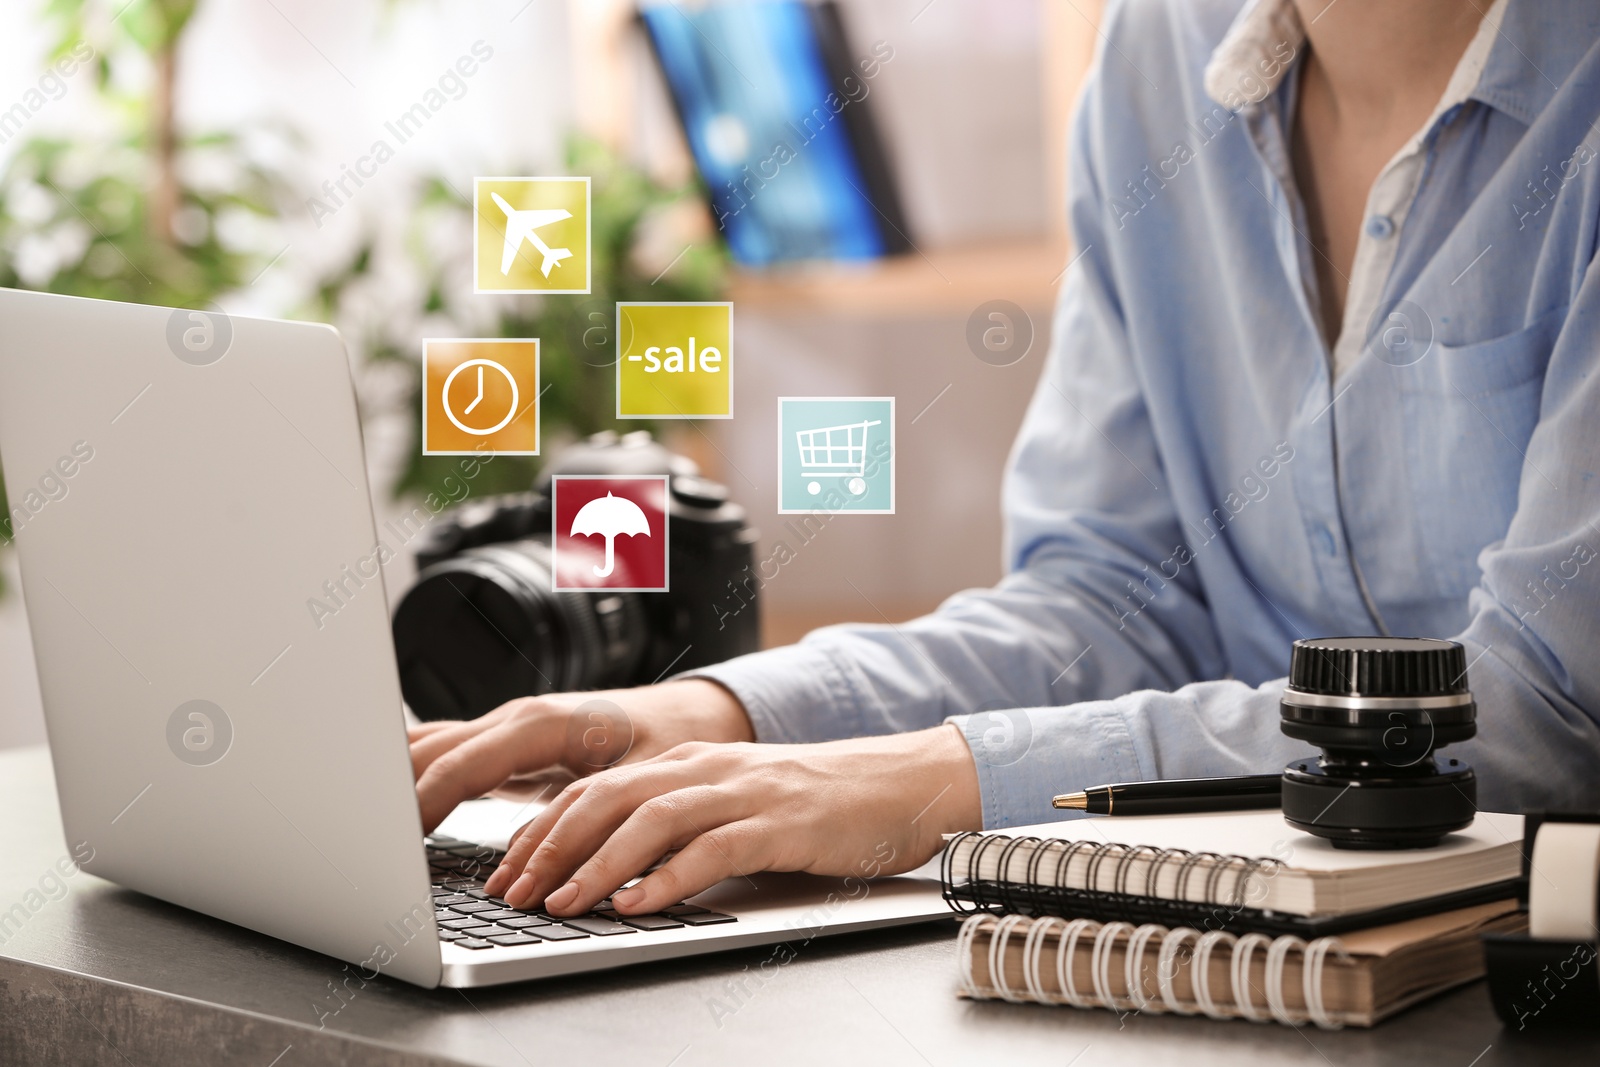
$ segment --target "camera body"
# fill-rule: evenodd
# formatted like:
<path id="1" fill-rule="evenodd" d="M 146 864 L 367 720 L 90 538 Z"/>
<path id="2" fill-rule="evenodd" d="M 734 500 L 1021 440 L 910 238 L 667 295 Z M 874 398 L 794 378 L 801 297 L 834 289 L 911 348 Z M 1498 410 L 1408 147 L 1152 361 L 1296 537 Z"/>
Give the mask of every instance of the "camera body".
<path id="1" fill-rule="evenodd" d="M 492 497 L 464 505 L 440 517 L 415 547 L 419 575 L 396 609 L 393 625 L 403 696 L 422 720 L 474 718 L 518 697 L 653 683 L 672 672 L 719 662 L 760 648 L 759 612 L 753 602 L 736 613 L 718 610 L 729 584 L 751 568 L 756 533 L 722 485 L 702 478 L 691 459 L 673 454 L 642 431 L 620 436 L 605 431 L 567 449 L 542 470 L 531 492 Z M 558 591 L 551 588 L 551 475 L 669 475 L 669 592 Z"/>

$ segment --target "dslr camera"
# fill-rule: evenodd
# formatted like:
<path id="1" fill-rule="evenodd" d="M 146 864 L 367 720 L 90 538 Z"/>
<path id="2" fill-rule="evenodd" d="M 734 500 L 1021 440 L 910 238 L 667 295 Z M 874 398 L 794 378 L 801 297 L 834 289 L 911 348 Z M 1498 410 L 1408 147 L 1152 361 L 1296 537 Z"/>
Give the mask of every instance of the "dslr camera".
<path id="1" fill-rule="evenodd" d="M 416 545 L 417 579 L 395 610 L 393 629 L 404 699 L 422 720 L 475 718 L 512 699 L 526 696 L 647 684 L 673 672 L 716 663 L 760 648 L 759 616 L 753 601 L 736 613 L 716 610 L 727 588 L 751 567 L 756 533 L 722 485 L 702 477 L 693 461 L 661 446 L 645 431 L 622 435 L 603 431 L 564 451 L 541 471 L 531 492 L 486 498 L 443 513 Z M 559 591 L 552 588 L 550 477 L 554 475 L 670 475 L 668 514 L 670 592 Z"/>

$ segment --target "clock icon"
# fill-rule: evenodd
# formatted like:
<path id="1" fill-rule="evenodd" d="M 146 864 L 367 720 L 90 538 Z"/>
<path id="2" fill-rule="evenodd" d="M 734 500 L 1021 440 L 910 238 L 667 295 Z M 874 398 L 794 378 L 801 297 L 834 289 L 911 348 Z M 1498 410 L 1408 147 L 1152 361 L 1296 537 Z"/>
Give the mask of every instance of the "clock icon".
<path id="1" fill-rule="evenodd" d="M 449 421 L 462 432 L 476 436 L 491 435 L 506 427 L 518 414 L 519 392 L 515 378 L 505 366 L 491 359 L 477 358 L 464 361 L 454 368 L 444 382 L 441 392 L 442 406 Z M 462 421 L 474 413 L 486 400 L 485 383 L 486 370 L 503 377 L 510 387 L 510 402 L 502 418 L 491 426 L 474 426 Z M 458 415 L 451 402 L 451 388 L 457 377 L 464 372 L 476 368 L 476 389 L 473 398 Z"/>

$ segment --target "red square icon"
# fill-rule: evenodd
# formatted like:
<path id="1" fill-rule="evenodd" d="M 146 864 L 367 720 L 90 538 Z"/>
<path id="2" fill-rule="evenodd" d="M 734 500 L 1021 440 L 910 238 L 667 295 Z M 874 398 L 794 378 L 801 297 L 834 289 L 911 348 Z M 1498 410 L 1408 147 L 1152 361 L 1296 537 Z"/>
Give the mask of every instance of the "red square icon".
<path id="1" fill-rule="evenodd" d="M 553 588 L 560 590 L 604 589 L 641 592 L 668 591 L 668 476 L 595 476 L 557 475 L 552 478 L 553 516 Z"/>

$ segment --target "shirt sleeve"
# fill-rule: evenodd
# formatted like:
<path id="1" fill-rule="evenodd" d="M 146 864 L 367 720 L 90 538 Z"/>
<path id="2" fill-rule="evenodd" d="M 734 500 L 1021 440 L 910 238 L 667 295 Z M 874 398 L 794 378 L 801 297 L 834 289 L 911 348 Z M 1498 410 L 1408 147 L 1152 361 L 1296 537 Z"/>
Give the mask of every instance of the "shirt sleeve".
<path id="1" fill-rule="evenodd" d="M 1108 136 L 1098 119 L 1092 80 L 1074 122 L 1070 218 L 1079 256 L 1067 273 L 1056 313 L 1051 351 L 1010 461 L 1005 496 L 1010 573 L 993 589 L 959 593 L 929 616 L 903 624 L 830 627 L 789 648 L 760 653 L 695 673 L 721 682 L 743 701 L 762 741 L 804 741 L 915 729 L 952 721 L 965 732 L 978 771 L 986 827 L 1051 821 L 1051 795 L 1104 782 L 1268 772 L 1314 750 L 1280 734 L 1281 677 L 1255 685 L 1229 679 L 1214 613 L 1187 553 L 1122 314 L 1116 242 L 1108 239 L 1098 155 Z M 1465 644 L 1478 712 L 1478 736 L 1445 752 L 1474 766 L 1485 811 L 1594 806 L 1600 747 L 1600 379 L 1600 276 L 1577 270 L 1545 372 L 1538 422 L 1526 447 L 1515 513 L 1504 535 L 1476 557 L 1481 579 L 1469 596 L 1465 623 L 1453 637 Z M 1162 560 L 1176 560 L 1178 574 L 1161 573 Z"/>
<path id="2" fill-rule="evenodd" d="M 1444 751 L 1474 767 L 1481 811 L 1579 810 L 1596 805 L 1600 741 L 1600 545 L 1600 374 L 1594 373 L 1600 345 L 1600 274 L 1585 270 L 1551 349 L 1542 389 L 1539 421 L 1527 445 L 1516 511 L 1504 537 L 1479 553 L 1480 583 L 1469 595 L 1467 626 L 1453 637 L 1465 646 L 1470 686 L 1478 707 L 1478 736 Z M 982 735 L 997 728 L 979 716 L 955 719 L 965 728 L 982 783 L 985 824 L 990 827 L 1049 821 L 1061 815 L 1048 806 L 1051 793 L 1103 782 L 1269 772 L 1315 750 L 1280 735 L 1278 701 L 1286 680 L 1280 677 L 1253 688 L 1237 681 L 1197 682 L 1170 692 L 1132 692 L 1113 699 L 1020 711 L 1011 716 L 1013 732 L 1028 739 L 994 759 Z"/>
<path id="3" fill-rule="evenodd" d="M 1013 766 L 1028 747 L 1046 740 L 1022 738 L 1019 708 L 1069 706 L 1061 713 L 1082 726 L 1069 747 L 1099 753 L 1085 758 L 1130 777 L 1140 763 L 1126 725 L 1112 707 L 1081 703 L 1146 689 L 1170 690 L 1225 671 L 1197 570 L 1178 561 L 1177 574 L 1159 574 L 1156 566 L 1184 542 L 1122 320 L 1094 158 L 1098 139 L 1090 86 L 1075 121 L 1071 213 L 1077 251 L 1057 306 L 1050 352 L 1011 459 L 1004 493 L 1010 573 L 994 588 L 959 593 L 928 616 L 904 624 L 835 626 L 816 631 L 794 646 L 755 654 L 691 673 L 723 684 L 742 700 L 762 741 L 806 741 L 925 728 L 962 713 L 981 712 L 973 722 L 980 766 Z M 1016 821 L 1005 804 L 994 801 L 995 821 Z"/>

